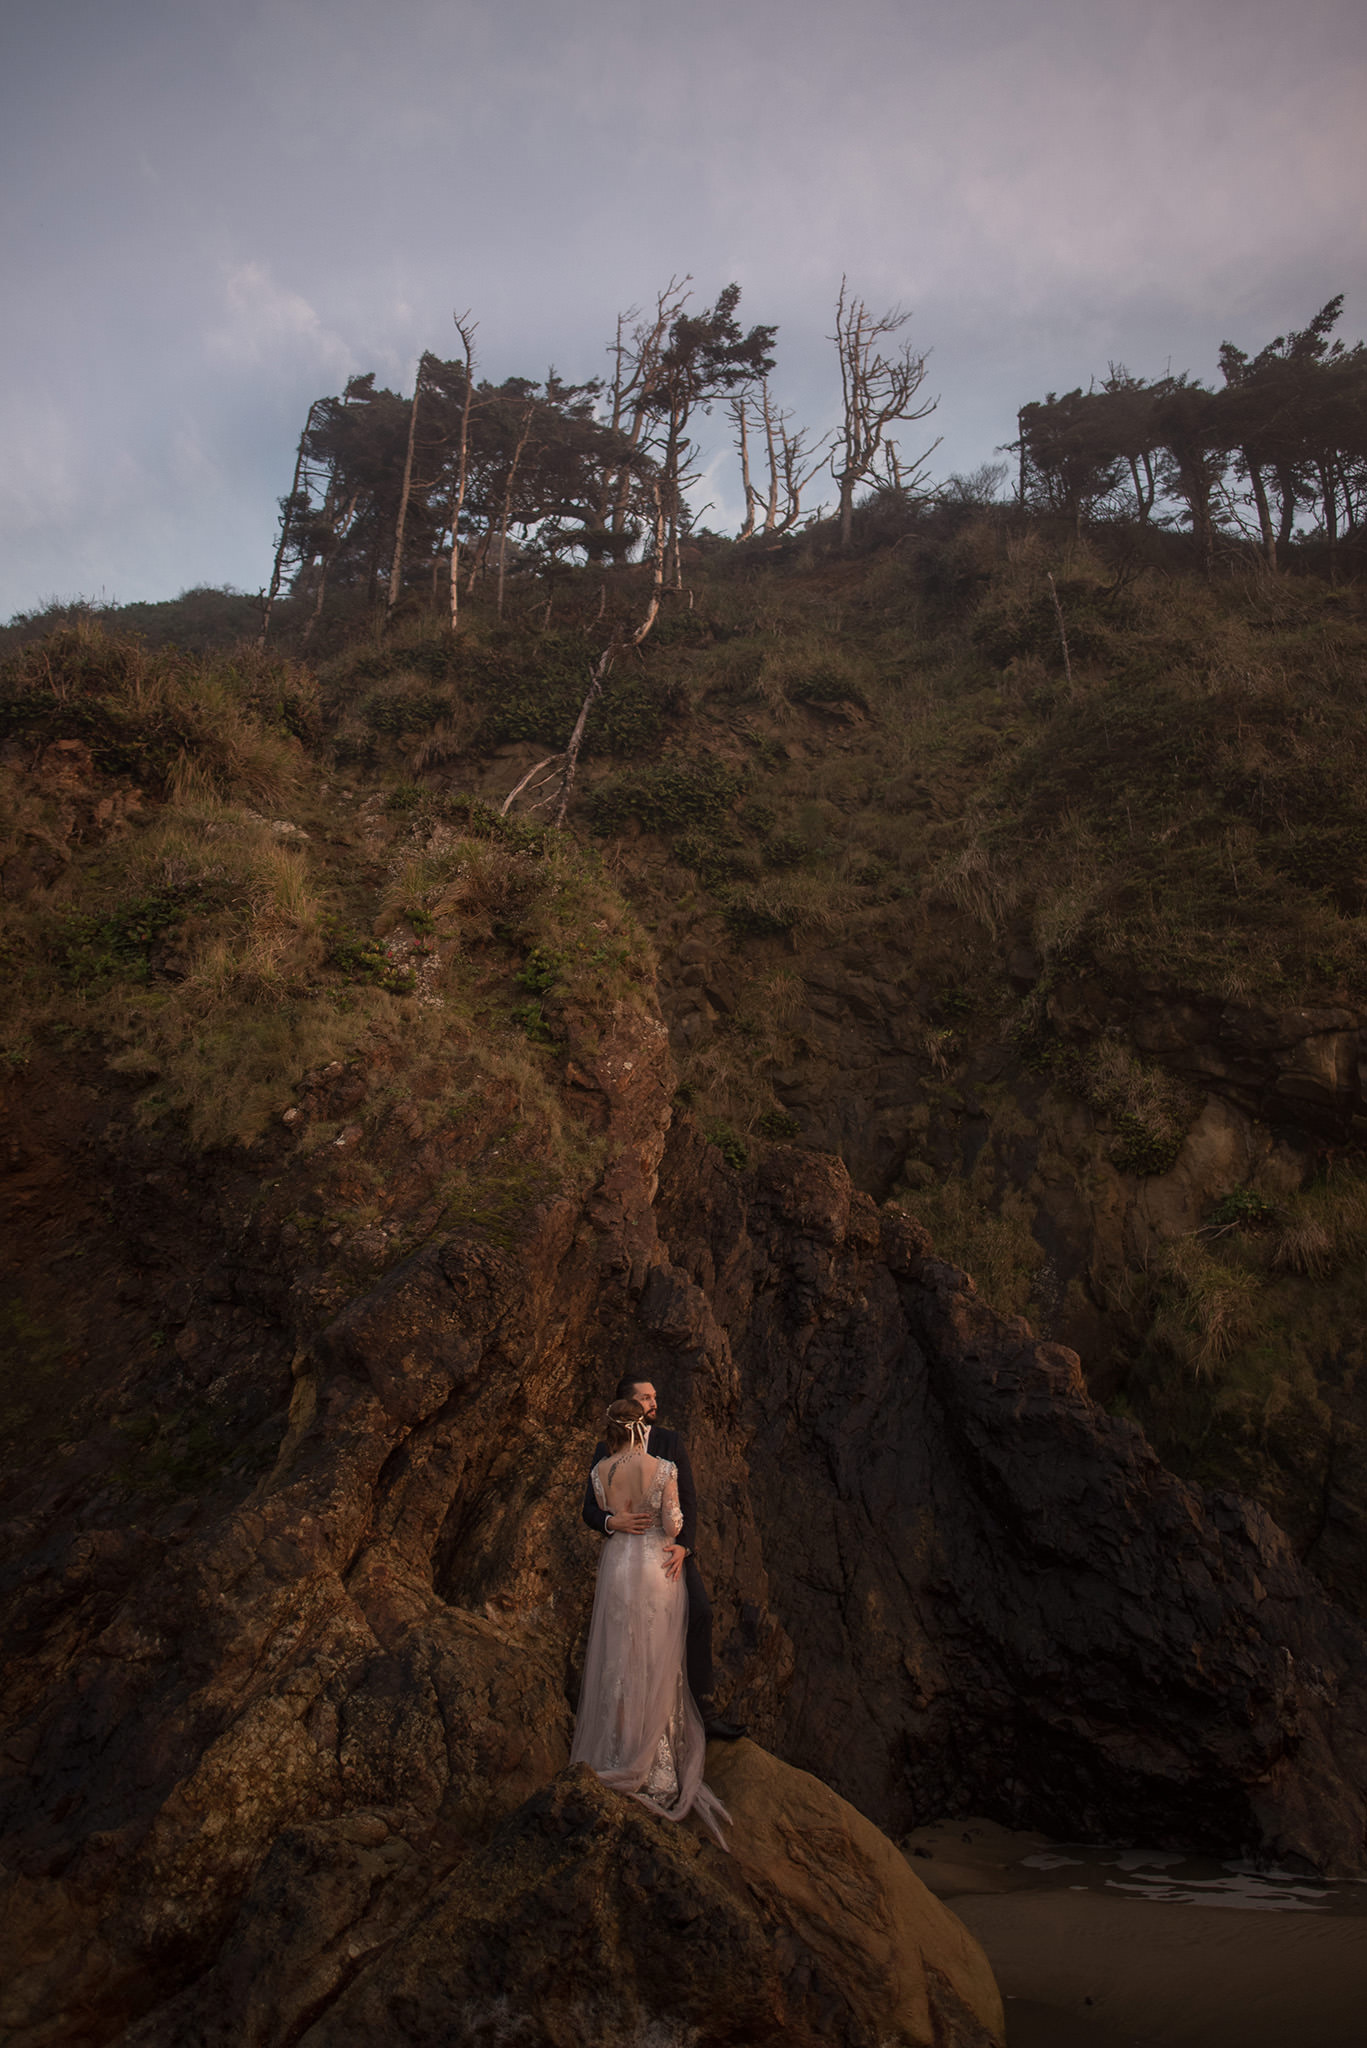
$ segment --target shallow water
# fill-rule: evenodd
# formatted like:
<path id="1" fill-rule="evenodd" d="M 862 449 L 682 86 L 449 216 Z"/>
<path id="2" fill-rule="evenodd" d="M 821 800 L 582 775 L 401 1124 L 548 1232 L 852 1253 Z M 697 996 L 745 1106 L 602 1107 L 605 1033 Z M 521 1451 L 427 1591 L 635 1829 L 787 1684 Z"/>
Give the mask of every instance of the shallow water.
<path id="1" fill-rule="evenodd" d="M 1289 1871 L 1261 1868 L 1242 1860 L 1219 1861 L 1173 1852 L 1059 1844 L 1024 1856 L 1006 1869 L 1007 1878 L 1025 1888 L 1101 1891 L 1135 1899 L 1244 1911 L 1354 1914 L 1367 1916 L 1367 1882 L 1331 1882 Z"/>
<path id="2" fill-rule="evenodd" d="M 1367 2039 L 1367 1899 L 1367 1883 L 1327 1882 L 1302 1872 L 1172 1850 L 1073 1844 L 1013 1831 L 981 1818 L 932 1824 L 907 1839 L 910 1865 L 980 1942 L 1004 1996 L 1009 2048 L 1291 2048 L 1360 2048 Z"/>

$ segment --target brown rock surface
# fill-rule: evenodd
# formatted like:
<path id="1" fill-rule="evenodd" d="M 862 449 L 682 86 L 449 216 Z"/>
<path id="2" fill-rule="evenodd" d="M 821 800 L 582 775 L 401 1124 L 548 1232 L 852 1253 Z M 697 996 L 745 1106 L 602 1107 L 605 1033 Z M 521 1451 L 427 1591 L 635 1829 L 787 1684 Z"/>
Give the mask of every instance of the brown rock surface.
<path id="1" fill-rule="evenodd" d="M 429 1183 L 412 1175 L 416 1250 L 377 1279 L 300 1243 L 308 1153 L 197 1165 L 111 1128 L 109 1104 L 41 1102 L 16 1123 L 23 1188 L 14 1213 L 57 1217 L 61 1159 L 103 1144 L 114 1199 L 89 1204 L 78 1225 L 86 1322 L 73 1373 L 114 1373 L 120 1327 L 171 1336 L 125 1368 L 141 1400 L 223 1414 L 227 1457 L 202 1483 L 177 1451 L 173 1491 L 132 1510 L 114 1484 L 128 1443 L 98 1431 L 9 1478 L 0 1790 L 3 2025 L 23 2048 L 102 2042 L 155 2017 L 217 1968 L 222 1998 L 255 1996 L 253 2027 L 341 2028 L 348 1981 L 471 1887 L 497 1829 L 509 1920 L 494 1946 L 554 1910 L 575 1926 L 578 1878 L 546 1878 L 547 1841 L 579 1843 L 563 1870 L 605 1869 L 602 1829 L 636 1861 L 617 1925 L 655 1928 L 652 1968 L 668 1979 L 685 1938 L 660 1905 L 706 1855 L 570 1779 L 545 1792 L 564 1762 L 595 1547 L 577 1521 L 586 1445 L 623 1360 L 656 1379 L 701 1473 L 701 1561 L 713 1594 L 724 1681 L 764 1742 L 893 1832 L 937 1813 L 982 1810 L 1016 1823 L 1295 1856 L 1341 1874 L 1367 1872 L 1364 1644 L 1258 1510 L 1172 1479 L 1136 1432 L 1087 1400 L 1075 1357 L 994 1315 L 908 1218 L 859 1195 L 836 1160 L 778 1149 L 754 1177 L 735 1175 L 687 1123 L 668 1131 L 668 1062 L 658 1025 L 621 1017 L 575 1063 L 608 1155 L 593 1189 L 548 1197 L 510 1234 L 470 1228 L 422 1238 Z M 748 1904 L 717 1919 L 736 1999 L 763 1984 L 795 2026 L 822 2032 L 826 1976 L 802 1942 L 771 1953 Z M 401 1190 L 407 1153 L 382 1158 Z M 359 1077 L 321 1077 L 318 1100 Z"/>
<path id="2" fill-rule="evenodd" d="M 653 1369 L 690 1387 L 690 1432 L 709 1473 L 742 1461 L 770 1590 L 767 1610 L 794 1648 L 792 1681 L 770 1692 L 748 1674 L 744 1644 L 761 1611 L 746 1583 L 745 1534 L 725 1508 L 699 1541 L 716 1596 L 739 1618 L 727 1651 L 762 1738 L 791 1761 L 816 1771 L 895 1834 L 933 1813 L 987 1811 L 1008 1822 L 1094 1837 L 1246 1844 L 1346 1874 L 1367 1866 L 1367 1643 L 1359 1626 L 1329 1603 L 1264 1512 L 1231 1496 L 1206 1494 L 1167 1473 L 1134 1425 L 1109 1417 L 1086 1396 L 1077 1357 L 991 1312 L 962 1273 L 933 1259 L 919 1225 L 858 1195 L 836 1161 L 775 1150 L 746 1195 L 687 1130 L 673 1140 L 662 1171 L 661 1232 L 674 1249 L 687 1244 L 692 1287 L 728 1340 L 724 1355 L 707 1349 L 701 1308 L 692 1346 L 675 1319 Z M 743 1393 L 725 1408 L 732 1373 Z"/>
<path id="3" fill-rule="evenodd" d="M 510 1816 L 487 1844 L 434 1883 L 419 1912 L 407 1874 L 409 1846 L 379 1831 L 294 1830 L 265 1865 L 215 1968 L 176 2002 L 125 2035 L 125 2048 L 265 2048 L 300 2040 L 310 2048 L 385 2047 L 450 2040 L 635 2048 L 643 2041 L 830 2043 L 862 2048 L 1001 2048 L 1002 2005 L 985 1958 L 954 1916 L 919 1883 L 891 1843 L 825 1787 L 748 1744 L 709 1756 L 709 1773 L 731 1803 L 733 1855 L 605 1790 L 585 1767 L 567 1771 Z M 370 1902 L 387 1885 L 388 1926 Z M 326 1999 L 327 2011 L 308 2027 L 309 2009 Z"/>
<path id="4" fill-rule="evenodd" d="M 820 1780 L 784 1764 L 749 1741 L 709 1747 L 707 1780 L 732 1816 L 728 1836 L 736 1872 L 754 1894 L 780 1903 L 781 1914 L 837 1980 L 843 1978 L 861 1990 L 865 2016 L 880 2041 L 890 2029 L 895 2037 L 917 2042 L 956 2038 L 954 2025 L 971 2040 L 974 2024 L 991 2038 L 1004 2032 L 1000 1997 L 987 1962 L 958 1919 L 935 1899 L 887 1837 Z"/>

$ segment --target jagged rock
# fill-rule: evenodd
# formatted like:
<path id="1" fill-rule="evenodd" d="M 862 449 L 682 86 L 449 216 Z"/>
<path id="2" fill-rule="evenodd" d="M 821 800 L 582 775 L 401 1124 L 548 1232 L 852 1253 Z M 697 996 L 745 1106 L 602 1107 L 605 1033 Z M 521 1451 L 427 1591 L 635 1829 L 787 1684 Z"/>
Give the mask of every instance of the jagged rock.
<path id="1" fill-rule="evenodd" d="M 268 1858 L 213 1971 L 124 2036 L 123 2048 L 328 2048 L 510 2039 L 551 2048 L 638 2048 L 641 2042 L 832 2044 L 856 2048 L 1001 2048 L 1002 2005 L 985 1958 L 965 1929 L 921 1884 L 889 1841 L 822 1785 L 745 1743 L 726 1755 L 713 1746 L 708 1769 L 732 1806 L 731 1856 L 691 1828 L 676 1828 L 602 1787 L 586 1766 L 567 1771 L 516 1811 L 483 1848 L 433 1880 L 418 1912 L 411 1850 L 380 1818 L 289 1832 Z"/>
<path id="2" fill-rule="evenodd" d="M 284 2048 L 298 2039 L 299 2028 L 340 1993 L 372 1954 L 392 1941 L 420 1905 L 427 1889 L 452 1859 L 424 1855 L 380 1813 L 360 1812 L 335 1821 L 291 1827 L 276 1837 L 208 1974 L 121 2035 L 121 2048 L 209 2048 Z"/>
<path id="3" fill-rule="evenodd" d="M 798 1152 L 772 1152 L 747 1198 L 688 1131 L 675 1137 L 662 1169 L 661 1234 L 727 1339 L 708 1361 L 691 1376 L 692 1435 L 707 1471 L 735 1471 L 762 1538 L 770 1612 L 794 1648 L 795 1680 L 780 1697 L 756 1696 L 756 1726 L 773 1748 L 824 1777 L 895 1833 L 932 1813 L 990 1810 L 1013 1823 L 1087 1834 L 1244 1845 L 1345 1874 L 1367 1870 L 1367 1644 L 1361 1628 L 1327 1600 L 1270 1518 L 1251 1504 L 1186 1485 L 1165 1471 L 1135 1426 L 1109 1417 L 1087 1396 L 1077 1356 L 992 1313 L 964 1275 L 930 1257 L 920 1226 L 859 1196 L 837 1162 Z M 699 1542 L 717 1597 L 743 1607 L 748 1573 L 741 1525 L 723 1512 Z M 739 1685 L 748 1682 L 741 1628 L 731 1655 Z M 745 1392 L 734 1407 L 717 1399 L 734 1375 Z"/>

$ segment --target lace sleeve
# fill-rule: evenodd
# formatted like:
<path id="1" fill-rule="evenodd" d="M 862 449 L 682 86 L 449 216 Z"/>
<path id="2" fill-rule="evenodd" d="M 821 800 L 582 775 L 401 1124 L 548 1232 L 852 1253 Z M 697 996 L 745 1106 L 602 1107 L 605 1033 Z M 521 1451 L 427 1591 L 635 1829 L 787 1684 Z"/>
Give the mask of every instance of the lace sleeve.
<path id="1" fill-rule="evenodd" d="M 679 1499 L 677 1471 L 671 1466 L 666 1477 L 661 1513 L 663 1528 L 672 1541 L 677 1539 L 683 1527 L 683 1519 Z"/>
<path id="2" fill-rule="evenodd" d="M 601 1461 L 593 1466 L 590 1477 L 596 1499 L 600 1508 L 606 1511 L 608 1506 L 601 1476 Z"/>

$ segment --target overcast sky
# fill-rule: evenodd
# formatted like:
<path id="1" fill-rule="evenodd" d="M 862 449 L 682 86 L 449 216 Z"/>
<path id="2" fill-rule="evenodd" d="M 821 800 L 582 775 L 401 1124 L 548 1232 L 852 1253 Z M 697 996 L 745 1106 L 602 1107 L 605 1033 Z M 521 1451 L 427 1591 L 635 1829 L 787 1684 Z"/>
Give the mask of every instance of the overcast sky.
<path id="1" fill-rule="evenodd" d="M 1222 337 L 1253 349 L 1343 291 L 1348 339 L 1367 333 L 1367 6 L 1356 0 L 626 0 L 0 0 L 0 258 L 5 278 L 0 406 L 0 617 L 58 595 L 132 601 L 211 582 L 256 589 L 268 575 L 276 509 L 308 402 L 363 368 L 408 389 L 420 349 L 455 354 L 452 308 L 473 310 L 483 374 L 599 373 L 616 312 L 690 271 L 704 300 L 736 279 L 746 321 L 778 322 L 778 393 L 816 428 L 833 417 L 832 305 L 843 270 L 870 303 L 908 306 L 939 396 L 937 471 L 973 469 L 1011 436 L 1020 402 L 1103 374 L 1112 359 L 1151 376 L 1170 366 L 1213 378 Z M 736 480 L 722 465 L 707 480 L 717 525 L 735 508 Z"/>

